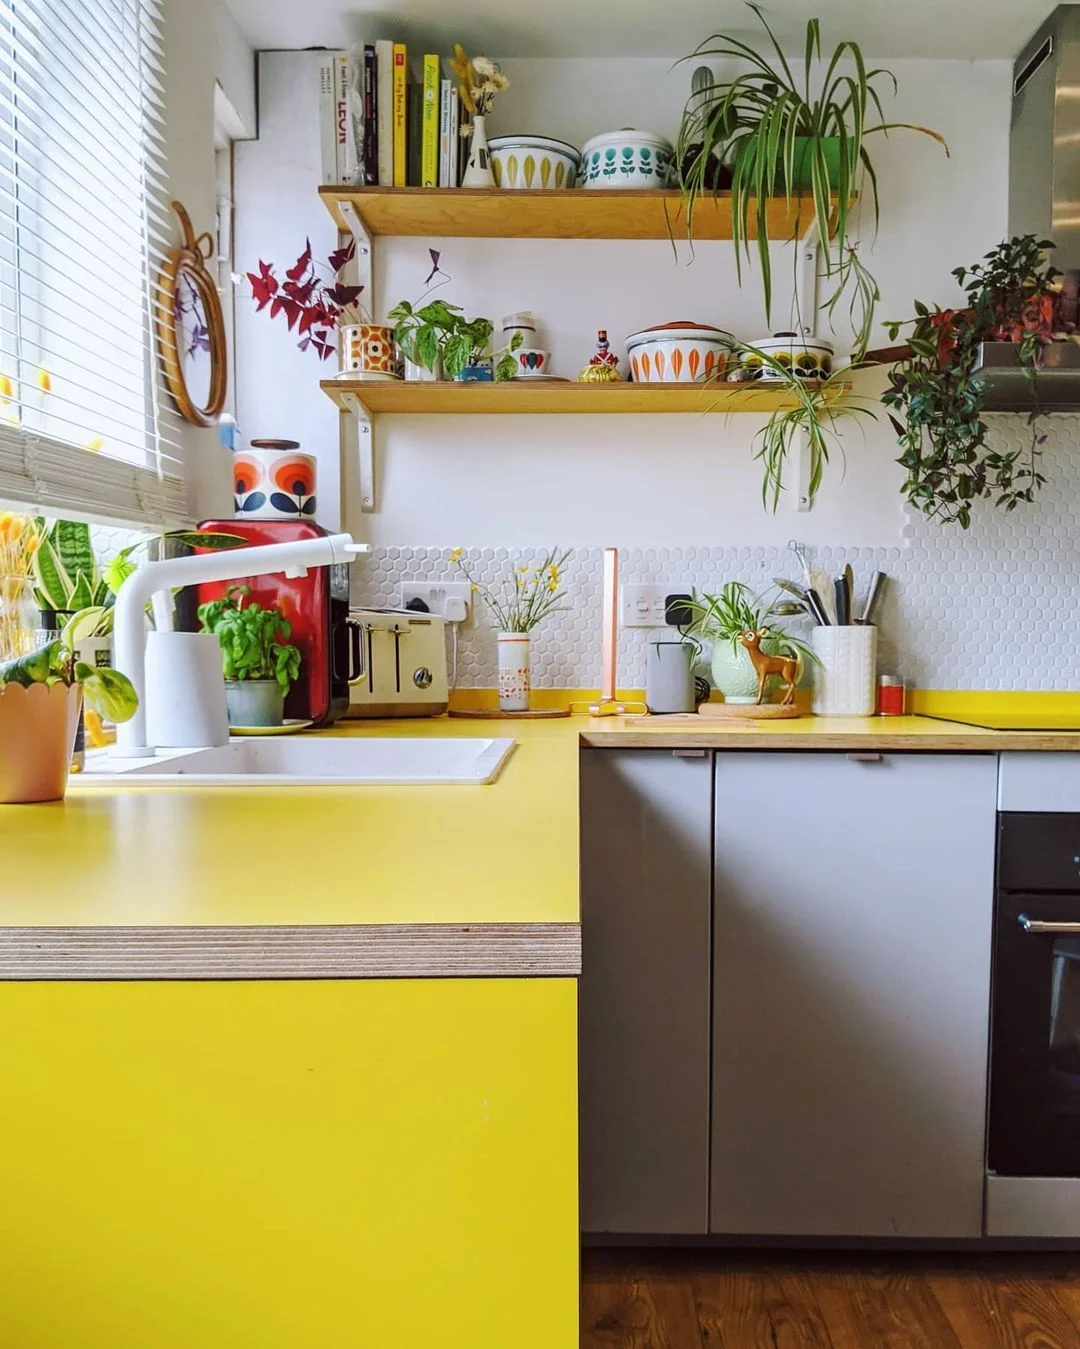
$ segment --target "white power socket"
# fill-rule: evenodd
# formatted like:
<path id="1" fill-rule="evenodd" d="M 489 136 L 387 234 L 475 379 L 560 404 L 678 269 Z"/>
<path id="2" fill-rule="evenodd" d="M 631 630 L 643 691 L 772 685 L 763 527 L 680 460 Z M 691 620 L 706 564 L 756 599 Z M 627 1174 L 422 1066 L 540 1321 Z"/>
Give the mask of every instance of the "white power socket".
<path id="1" fill-rule="evenodd" d="M 660 585 L 628 583 L 621 586 L 620 603 L 621 625 L 625 628 L 665 628 L 665 603 L 667 595 L 691 592 L 688 587 L 673 583 Z"/>
<path id="2" fill-rule="evenodd" d="M 399 608 L 406 609 L 412 600 L 421 600 L 432 614 L 445 617 L 447 612 L 447 601 L 452 599 L 462 601 L 466 610 L 466 622 L 472 609 L 472 594 L 471 585 L 467 582 L 447 582 L 425 583 L 407 581 L 402 583 L 399 601 Z"/>

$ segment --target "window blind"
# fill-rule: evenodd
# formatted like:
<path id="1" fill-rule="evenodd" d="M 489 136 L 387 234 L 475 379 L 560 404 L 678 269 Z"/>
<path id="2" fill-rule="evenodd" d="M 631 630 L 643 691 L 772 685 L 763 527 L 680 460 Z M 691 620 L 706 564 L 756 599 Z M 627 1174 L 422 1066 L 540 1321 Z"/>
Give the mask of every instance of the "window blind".
<path id="1" fill-rule="evenodd" d="M 58 514 L 149 524 L 169 523 L 187 516 L 177 420 L 161 398 L 152 322 L 152 284 L 172 239 L 165 188 L 161 0 L 0 0 L 0 499 Z"/>

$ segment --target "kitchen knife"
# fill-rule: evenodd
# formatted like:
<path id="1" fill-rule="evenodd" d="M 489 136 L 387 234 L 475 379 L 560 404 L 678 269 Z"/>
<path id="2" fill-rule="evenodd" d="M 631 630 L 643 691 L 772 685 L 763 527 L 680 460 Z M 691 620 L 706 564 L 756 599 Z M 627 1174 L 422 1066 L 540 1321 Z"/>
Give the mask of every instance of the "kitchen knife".
<path id="1" fill-rule="evenodd" d="M 806 592 L 806 602 L 818 625 L 825 626 L 831 625 L 829 616 L 820 597 L 815 590 L 811 589 Z"/>
<path id="2" fill-rule="evenodd" d="M 887 574 L 877 571 L 873 575 L 868 593 L 864 604 L 862 616 L 858 621 L 862 624 L 873 624 L 875 614 L 881 603 L 888 580 Z"/>
<path id="3" fill-rule="evenodd" d="M 850 624 L 850 593 L 846 576 L 842 573 L 836 577 L 834 584 L 837 621 L 838 626 L 846 626 Z"/>

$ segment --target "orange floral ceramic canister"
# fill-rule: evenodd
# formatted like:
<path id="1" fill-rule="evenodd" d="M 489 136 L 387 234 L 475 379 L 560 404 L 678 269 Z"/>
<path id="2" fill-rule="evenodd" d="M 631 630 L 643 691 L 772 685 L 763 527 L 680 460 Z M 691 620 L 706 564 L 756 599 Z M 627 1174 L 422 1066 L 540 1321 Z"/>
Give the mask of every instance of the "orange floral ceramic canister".
<path id="1" fill-rule="evenodd" d="M 703 381 L 723 374 L 733 342 L 731 334 L 712 326 L 688 321 L 674 321 L 632 334 L 625 340 L 633 380 L 637 383 L 677 383 Z"/>
<path id="2" fill-rule="evenodd" d="M 392 329 L 386 326 L 370 324 L 342 325 L 339 338 L 340 370 L 342 375 L 361 380 L 382 381 L 397 380 L 402 377 L 402 367 L 396 349 Z"/>
<path id="3" fill-rule="evenodd" d="M 33 684 L 27 688 L 11 683 L 0 689 L 0 804 L 34 803 L 60 800 L 65 794 L 81 704 L 80 686 Z"/>
<path id="4" fill-rule="evenodd" d="M 315 457 L 299 452 L 299 442 L 287 440 L 252 440 L 248 449 L 236 451 L 233 458 L 234 513 L 238 519 L 270 519 L 313 520 L 317 507 Z"/>

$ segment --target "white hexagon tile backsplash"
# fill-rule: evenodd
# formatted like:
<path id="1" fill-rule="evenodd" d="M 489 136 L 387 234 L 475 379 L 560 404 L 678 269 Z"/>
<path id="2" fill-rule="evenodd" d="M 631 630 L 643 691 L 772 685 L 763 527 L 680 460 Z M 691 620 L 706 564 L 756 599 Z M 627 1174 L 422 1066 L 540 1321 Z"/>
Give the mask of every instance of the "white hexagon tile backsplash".
<path id="1" fill-rule="evenodd" d="M 1080 637 L 1075 609 L 1080 588 L 1080 415 L 1058 415 L 1050 418 L 1042 462 L 1048 481 L 1037 504 L 1006 514 L 981 503 L 969 532 L 911 516 L 903 540 L 895 546 L 810 549 L 811 564 L 834 574 L 848 561 L 853 566 L 859 600 L 874 570 L 885 570 L 891 581 L 880 615 L 882 672 L 896 672 L 921 688 L 1080 689 Z M 567 608 L 539 629 L 534 638 L 534 684 L 546 687 L 597 687 L 600 678 L 601 546 L 577 547 L 567 569 Z M 620 580 L 713 590 L 732 578 L 766 590 L 775 576 L 799 577 L 796 561 L 786 548 L 725 545 L 676 548 L 620 547 Z M 420 547 L 376 548 L 355 598 L 379 605 L 396 604 L 402 580 L 460 579 L 444 549 Z M 491 687 L 496 683 L 495 629 L 490 616 L 478 605 L 474 619 L 460 633 L 458 684 Z M 619 682 L 622 687 L 642 687 L 649 630 L 627 630 L 619 635 Z M 469 563 L 485 582 L 495 581 L 517 561 L 540 561 L 543 550 L 468 549 Z M 994 417 L 993 438 L 998 445 L 1021 448 L 1028 433 L 1023 416 Z M 792 533 L 797 535 L 800 516 L 791 515 Z"/>

